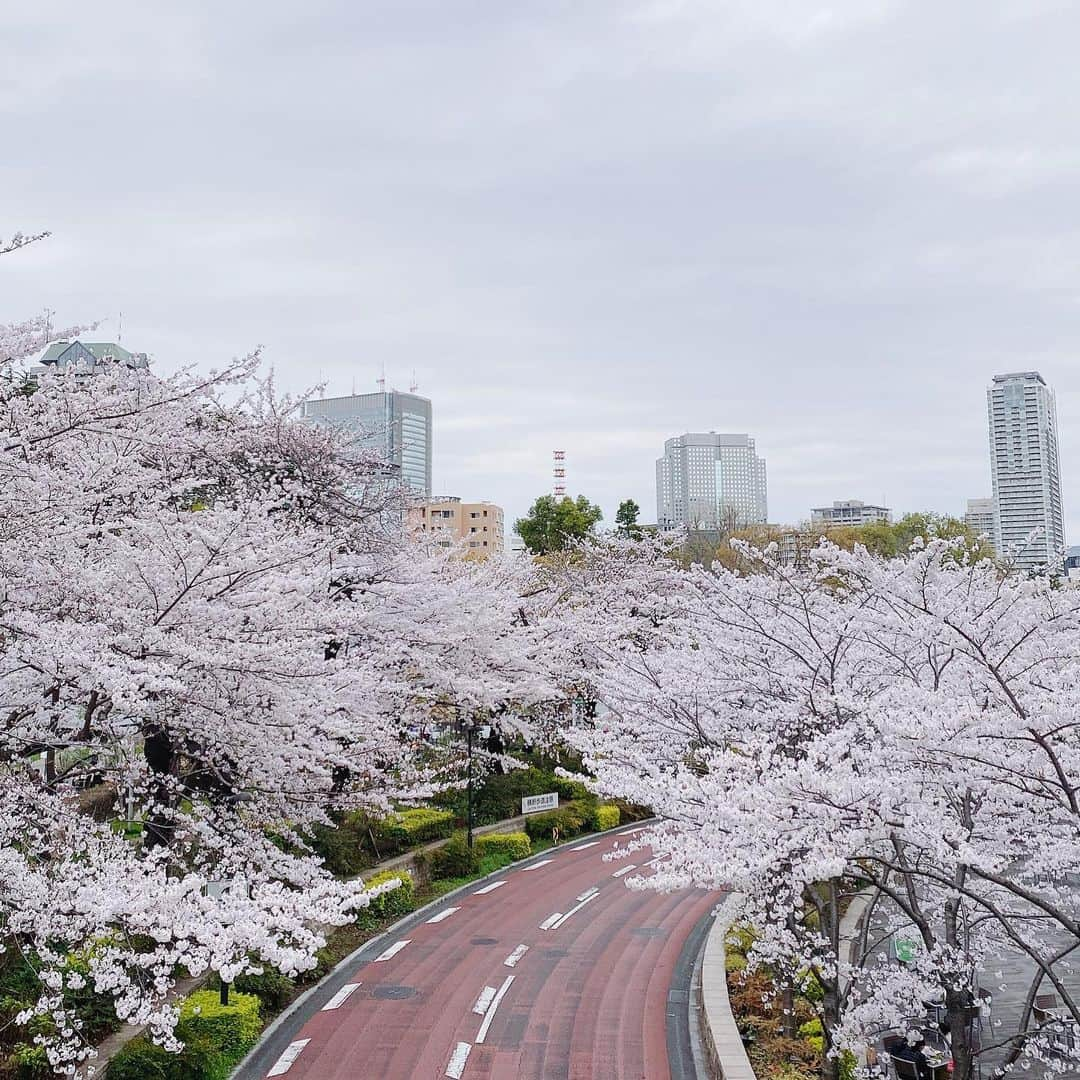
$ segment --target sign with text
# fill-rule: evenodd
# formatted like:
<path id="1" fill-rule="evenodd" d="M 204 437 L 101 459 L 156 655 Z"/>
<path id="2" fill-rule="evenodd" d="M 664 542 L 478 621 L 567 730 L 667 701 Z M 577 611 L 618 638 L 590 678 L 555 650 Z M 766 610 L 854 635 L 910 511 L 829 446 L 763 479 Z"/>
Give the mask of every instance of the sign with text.
<path id="1" fill-rule="evenodd" d="M 554 809 L 558 808 L 558 793 L 549 793 L 538 795 L 522 797 L 522 813 L 527 814 Z"/>

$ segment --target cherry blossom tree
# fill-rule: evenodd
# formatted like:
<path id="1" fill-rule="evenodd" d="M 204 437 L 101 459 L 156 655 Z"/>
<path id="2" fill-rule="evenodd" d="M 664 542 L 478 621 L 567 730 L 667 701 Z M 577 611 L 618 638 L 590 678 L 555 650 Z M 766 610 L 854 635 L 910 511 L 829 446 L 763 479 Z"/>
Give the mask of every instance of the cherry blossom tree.
<path id="1" fill-rule="evenodd" d="M 372 896 L 359 882 L 334 881 L 305 845 L 305 831 L 338 810 L 385 807 L 428 790 L 432 779 L 407 737 L 407 725 L 442 693 L 478 708 L 547 692 L 512 630 L 526 609 L 511 571 L 409 546 L 402 532 L 402 497 L 379 463 L 339 433 L 298 421 L 298 402 L 279 398 L 255 355 L 204 376 L 188 371 L 169 378 L 108 364 L 91 376 L 43 372 L 30 387 L 13 377 L 0 384 L 0 835 L 0 945 L 32 953 L 43 987 L 33 1013 L 52 1018 L 56 1033 L 43 1039 L 58 1070 L 79 1068 L 91 1055 L 64 1003 L 64 989 L 83 977 L 66 962 L 76 952 L 86 961 L 96 991 L 113 997 L 118 1017 L 148 1025 L 167 1044 L 177 1015 L 165 1002 L 177 967 L 193 974 L 215 971 L 227 982 L 254 966 L 271 965 L 291 975 L 312 967 L 326 926 L 347 922 Z M 43 343 L 44 325 L 3 327 L 0 353 L 15 358 Z M 103 823 L 80 811 L 79 800 L 88 788 L 114 802 Z"/>
<path id="2" fill-rule="evenodd" d="M 574 733 L 601 790 L 651 804 L 665 821 L 647 839 L 669 855 L 664 871 L 640 884 L 661 888 L 690 884 L 733 890 L 725 918 L 746 917 L 760 933 L 754 954 L 794 982 L 812 975 L 822 986 L 827 1049 L 861 1048 L 883 1027 L 904 1025 L 932 999 L 945 1004 L 957 1077 L 971 1077 L 978 1054 L 1046 1055 L 1046 1036 L 1028 1027 L 1032 1001 L 1044 980 L 1079 1020 L 1059 963 L 1080 941 L 1077 890 L 1065 882 L 1077 863 L 1077 627 L 1080 593 L 1009 577 L 945 539 L 890 560 L 822 545 L 804 570 L 788 571 L 763 551 L 745 560 L 758 572 L 746 574 L 696 567 L 682 573 L 659 546 L 609 544 L 583 556 L 569 579 L 561 617 L 568 632 L 567 663 L 576 663 L 607 710 L 597 724 Z M 873 952 L 859 971 L 839 947 L 839 923 L 846 892 L 871 888 L 894 926 L 912 926 L 923 950 L 909 966 L 886 965 Z M 1027 956 L 1036 973 L 1018 1029 L 986 1033 L 977 1047 L 969 1022 L 975 999 L 1005 949 Z"/>

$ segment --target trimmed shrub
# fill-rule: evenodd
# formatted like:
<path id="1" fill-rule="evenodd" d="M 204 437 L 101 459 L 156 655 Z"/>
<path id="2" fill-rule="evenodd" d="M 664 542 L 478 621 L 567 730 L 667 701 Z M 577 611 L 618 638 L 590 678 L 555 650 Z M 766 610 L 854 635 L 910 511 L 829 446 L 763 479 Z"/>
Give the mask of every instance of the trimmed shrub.
<path id="1" fill-rule="evenodd" d="M 798 1029 L 798 1035 L 802 1038 L 820 1037 L 823 1033 L 823 1027 L 822 1022 L 819 1018 L 815 1018 L 800 1025 Z"/>
<path id="2" fill-rule="evenodd" d="M 527 833 L 521 832 L 503 834 L 489 834 L 475 837 L 475 844 L 481 857 L 492 854 L 505 854 L 515 861 L 528 857 L 531 853 L 531 843 Z"/>
<path id="3" fill-rule="evenodd" d="M 531 839 L 551 839 L 553 828 L 558 828 L 561 839 L 567 839 L 577 835 L 585 829 L 590 818 L 590 809 L 577 803 L 569 803 L 554 811 L 531 815 L 526 820 L 526 831 Z"/>
<path id="4" fill-rule="evenodd" d="M 365 880 L 365 886 L 370 888 L 396 878 L 401 882 L 398 887 L 374 898 L 362 913 L 377 919 L 398 918 L 412 911 L 414 907 L 414 885 L 412 877 L 407 870 L 383 871 Z"/>
<path id="5" fill-rule="evenodd" d="M 264 970 L 259 974 L 248 973 L 237 976 L 231 984 L 232 991 L 257 997 L 270 1013 L 279 1011 L 288 1001 L 294 992 L 295 984 L 293 980 L 272 967 L 264 966 Z M 211 991 L 220 992 L 220 981 L 215 975 L 206 984 Z"/>
<path id="6" fill-rule="evenodd" d="M 360 814 L 349 814 L 332 826 L 313 825 L 307 839 L 315 853 L 321 857 L 330 872 L 341 877 L 352 877 L 371 865 L 374 859 L 370 852 L 367 819 Z"/>
<path id="7" fill-rule="evenodd" d="M 258 997 L 238 992 L 231 994 L 228 1005 L 221 1004 L 218 993 L 210 990 L 199 990 L 190 995 L 182 1001 L 178 1034 L 185 1042 L 190 1037 L 202 1036 L 207 1039 L 224 1054 L 238 1061 L 258 1039 L 261 1029 Z"/>
<path id="8" fill-rule="evenodd" d="M 619 807 L 613 804 L 599 804 L 594 808 L 591 824 L 596 831 L 602 831 L 617 827 L 620 822 L 620 812 Z"/>
<path id="9" fill-rule="evenodd" d="M 377 833 L 384 832 L 388 835 L 400 838 L 401 847 L 406 848 L 452 837 L 454 823 L 454 814 L 449 811 L 420 807 L 400 811 L 379 824 Z"/>
<path id="10" fill-rule="evenodd" d="M 480 857 L 475 847 L 469 848 L 464 834 L 457 833 L 447 843 L 432 853 L 430 857 L 430 871 L 433 879 L 444 879 L 468 877 L 476 873 L 479 867 Z"/>

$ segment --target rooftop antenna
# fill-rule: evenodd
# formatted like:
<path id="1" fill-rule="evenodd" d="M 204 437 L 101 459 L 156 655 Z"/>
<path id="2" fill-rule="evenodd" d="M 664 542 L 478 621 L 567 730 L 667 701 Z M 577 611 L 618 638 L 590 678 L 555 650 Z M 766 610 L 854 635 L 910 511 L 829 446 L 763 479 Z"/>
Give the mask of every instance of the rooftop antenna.
<path id="1" fill-rule="evenodd" d="M 325 398 L 325 383 L 323 369 L 320 368 L 319 373 L 319 386 L 320 398 Z"/>
<path id="2" fill-rule="evenodd" d="M 385 392 L 386 385 L 385 366 L 385 362 L 383 362 L 381 368 L 381 374 L 377 382 L 380 392 Z"/>
<path id="3" fill-rule="evenodd" d="M 118 344 L 122 342 L 122 310 L 118 315 L 118 319 L 117 342 Z"/>
<path id="4" fill-rule="evenodd" d="M 352 396 L 356 396 L 355 374 L 352 379 L 351 392 Z"/>
<path id="5" fill-rule="evenodd" d="M 417 382 L 415 369 L 413 369 L 412 378 L 409 389 L 409 392 L 415 394 L 419 388 Z"/>

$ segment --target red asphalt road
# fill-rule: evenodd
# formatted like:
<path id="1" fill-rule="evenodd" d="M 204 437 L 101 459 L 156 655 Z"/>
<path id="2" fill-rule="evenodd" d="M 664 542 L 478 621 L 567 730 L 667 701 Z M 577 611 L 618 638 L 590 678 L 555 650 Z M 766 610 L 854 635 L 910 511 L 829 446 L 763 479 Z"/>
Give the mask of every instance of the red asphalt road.
<path id="1" fill-rule="evenodd" d="M 536 869 L 507 868 L 504 886 L 482 896 L 475 892 L 489 880 L 446 903 L 461 908 L 437 924 L 422 923 L 405 934 L 411 942 L 388 961 L 360 960 L 347 981 L 362 984 L 338 1010 L 316 1012 L 299 1030 L 289 1029 L 289 1041 L 310 1040 L 285 1074 L 289 1080 L 408 1080 L 444 1077 L 459 1042 L 471 1045 L 461 1080 L 669 1080 L 666 1040 L 667 994 L 681 946 L 717 897 L 698 891 L 665 895 L 627 890 L 623 879 L 611 876 L 627 862 L 605 862 L 602 856 L 628 840 L 624 834 L 579 851 L 574 843 L 547 855 L 553 861 Z M 509 974 L 515 977 L 493 1015 L 484 1044 L 475 1043 L 483 1018 L 471 1010 L 485 987 L 500 988 Z M 592 885 L 600 893 L 556 930 L 540 930 L 540 923 L 556 912 L 568 912 Z M 513 969 L 502 963 L 520 943 L 530 947 Z M 626 860 L 639 864 L 652 856 L 646 848 Z M 378 944 L 383 950 L 399 939 L 391 935 Z M 409 993 L 392 987 L 413 988 L 412 996 L 378 996 Z"/>

